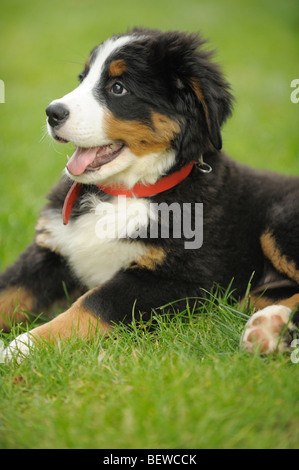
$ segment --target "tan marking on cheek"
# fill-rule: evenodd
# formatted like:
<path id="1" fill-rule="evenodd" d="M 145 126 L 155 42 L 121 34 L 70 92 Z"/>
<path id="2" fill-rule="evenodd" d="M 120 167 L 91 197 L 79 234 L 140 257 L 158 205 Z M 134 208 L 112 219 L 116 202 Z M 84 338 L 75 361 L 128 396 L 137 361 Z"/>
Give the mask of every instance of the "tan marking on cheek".
<path id="1" fill-rule="evenodd" d="M 0 297 L 0 329 L 6 332 L 10 331 L 11 326 L 15 323 L 24 322 L 28 322 L 28 317 L 25 312 L 28 311 L 28 312 L 32 311 L 35 300 L 32 294 L 25 289 L 21 287 L 11 287 L 1 292 Z"/>
<path id="2" fill-rule="evenodd" d="M 131 267 L 132 268 L 140 268 L 152 270 L 155 270 L 156 267 L 164 262 L 166 255 L 166 253 L 162 248 L 158 247 L 150 246 L 144 255 L 136 261 L 134 261 Z"/>
<path id="3" fill-rule="evenodd" d="M 161 152 L 171 148 L 171 143 L 174 138 L 175 134 L 179 133 L 180 129 L 179 124 L 166 116 L 158 113 L 152 113 L 152 127 L 141 122 L 122 120 L 114 117 L 112 113 L 108 111 L 105 118 L 105 130 L 108 138 L 114 141 L 123 141 L 136 156 L 141 157 L 147 154 L 152 153 Z"/>
<path id="4" fill-rule="evenodd" d="M 90 294 L 90 291 L 81 297 L 65 312 L 59 315 L 51 321 L 34 329 L 30 333 L 35 337 L 44 339 L 48 341 L 58 341 L 76 336 L 83 339 L 90 339 L 99 333 L 99 334 L 104 335 L 113 329 L 112 326 L 94 315 L 90 310 L 83 306 L 83 300 L 86 295 Z"/>
<path id="5" fill-rule="evenodd" d="M 127 66 L 125 61 L 121 59 L 117 60 L 116 60 L 111 63 L 109 69 L 109 76 L 114 77 L 120 76 L 121 75 L 127 70 Z"/>

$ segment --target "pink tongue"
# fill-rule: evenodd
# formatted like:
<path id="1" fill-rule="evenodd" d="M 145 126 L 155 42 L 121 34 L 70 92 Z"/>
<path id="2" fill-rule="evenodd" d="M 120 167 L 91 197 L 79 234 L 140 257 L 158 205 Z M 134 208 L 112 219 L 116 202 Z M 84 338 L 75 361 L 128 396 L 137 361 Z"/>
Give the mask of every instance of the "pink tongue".
<path id="1" fill-rule="evenodd" d="M 71 174 L 76 176 L 80 175 L 85 171 L 88 166 L 92 164 L 92 163 L 96 157 L 98 150 L 99 152 L 99 147 L 89 148 L 90 149 L 85 149 L 78 147 L 68 162 L 67 167 Z"/>
<path id="2" fill-rule="evenodd" d="M 118 153 L 117 152 L 122 148 L 122 144 L 116 143 L 112 144 L 86 149 L 78 147 L 68 162 L 67 167 L 70 173 L 76 176 L 83 174 L 86 169 L 92 170 L 96 170 L 116 157 Z"/>

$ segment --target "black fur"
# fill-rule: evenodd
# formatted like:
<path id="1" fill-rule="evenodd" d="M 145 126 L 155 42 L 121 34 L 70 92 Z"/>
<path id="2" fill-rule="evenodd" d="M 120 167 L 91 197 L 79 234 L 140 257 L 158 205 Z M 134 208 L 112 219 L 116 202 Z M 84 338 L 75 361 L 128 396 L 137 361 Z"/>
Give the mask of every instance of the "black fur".
<path id="1" fill-rule="evenodd" d="M 211 60 L 211 53 L 204 49 L 204 41 L 197 36 L 174 32 L 165 33 L 140 29 L 135 29 L 128 34 L 148 36 L 143 40 L 130 43 L 110 57 L 105 71 L 94 92 L 97 99 L 104 100 L 109 110 L 119 119 L 142 122 L 152 127 L 151 112 L 158 112 L 179 123 L 180 131 L 174 138 L 171 144 L 176 153 L 176 161 L 169 173 L 202 156 L 213 170 L 210 174 L 202 173 L 196 165 L 188 178 L 172 189 L 152 197 L 150 201 L 158 203 L 203 203 L 204 220 L 203 227 L 203 246 L 197 250 L 186 250 L 183 243 L 187 240 L 174 238 L 142 239 L 143 244 L 162 248 L 166 255 L 165 261 L 153 270 L 132 265 L 120 271 L 111 279 L 88 294 L 83 305 L 108 322 L 131 321 L 133 311 L 143 313 L 147 319 L 152 310 L 178 299 L 189 298 L 201 298 L 216 284 L 226 288 L 233 281 L 232 287 L 236 298 L 243 298 L 251 276 L 253 290 L 262 284 L 265 277 L 265 266 L 271 265 L 271 269 L 276 271 L 263 252 L 260 241 L 262 234 L 269 230 L 273 233 L 282 252 L 299 267 L 299 226 L 298 221 L 299 179 L 250 169 L 233 161 L 222 152 L 221 126 L 231 114 L 233 99 L 228 85 L 218 67 Z M 32 244 L 13 266 L 8 268 L 0 277 L 0 289 L 4 290 L 11 285 L 23 286 L 30 290 L 36 299 L 35 309 L 48 308 L 49 304 L 63 295 L 62 282 L 72 291 L 79 286 L 82 293 L 88 290 L 80 279 L 76 279 L 66 260 L 58 253 L 54 253 Z M 114 79 L 108 76 L 109 62 L 123 58 L 129 69 L 121 77 L 122 84 L 133 92 L 120 99 L 111 96 L 108 91 Z M 51 194 L 46 208 L 61 209 L 71 182 L 64 177 Z M 110 198 L 95 186 L 84 185 L 81 200 L 87 193 L 92 192 L 106 199 Z M 81 206 L 78 200 L 72 211 L 71 220 L 78 219 L 89 209 Z M 80 75 L 80 80 L 85 80 L 97 51 L 95 47 L 89 63 Z M 277 300 L 277 292 L 282 299 L 288 290 L 274 291 L 273 299 Z M 299 285 L 292 279 L 292 293 L 299 293 Z M 278 276 L 289 279 L 286 273 L 275 272 Z M 139 243 L 139 238 L 131 243 Z"/>

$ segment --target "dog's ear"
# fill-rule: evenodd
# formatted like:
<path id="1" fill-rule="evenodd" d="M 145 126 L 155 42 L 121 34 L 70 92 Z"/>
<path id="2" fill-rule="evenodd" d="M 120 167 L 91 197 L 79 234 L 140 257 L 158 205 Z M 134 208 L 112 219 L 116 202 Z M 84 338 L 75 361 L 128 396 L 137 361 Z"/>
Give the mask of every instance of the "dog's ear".
<path id="1" fill-rule="evenodd" d="M 158 64 L 168 86 L 170 82 L 174 88 L 173 101 L 184 117 L 192 121 L 195 133 L 195 121 L 201 128 L 204 120 L 205 129 L 198 129 L 202 138 L 202 143 L 205 148 L 212 146 L 219 151 L 222 146 L 221 127 L 225 120 L 231 115 L 233 98 L 230 92 L 230 86 L 225 80 L 219 67 L 212 61 L 213 53 L 205 49 L 206 41 L 196 34 L 191 34 L 174 31 L 161 34 L 156 32 L 153 36 L 154 45 L 151 59 L 155 66 Z M 168 77 L 172 77 L 172 83 Z"/>
<path id="2" fill-rule="evenodd" d="M 233 104 L 233 97 L 230 92 L 230 85 L 226 82 L 220 69 L 212 60 L 214 53 L 204 49 L 206 41 L 202 39 L 196 34 L 181 35 L 178 42 L 181 47 L 179 54 L 172 62 L 177 79 L 177 89 L 183 91 L 183 87 L 186 92 L 191 91 L 194 100 L 201 109 L 201 114 L 204 118 L 210 142 L 216 150 L 220 150 L 222 146 L 221 127 L 227 118 L 231 115 Z"/>
<path id="3" fill-rule="evenodd" d="M 232 108 L 233 98 L 230 92 L 230 86 L 224 79 L 220 69 L 213 63 L 209 59 L 212 54 L 205 52 L 203 53 L 197 52 L 197 64 L 193 67 L 194 75 L 190 79 L 190 86 L 201 106 L 204 114 L 210 141 L 216 150 L 222 149 L 221 126 L 232 113 Z"/>
<path id="4" fill-rule="evenodd" d="M 230 98 L 221 86 L 218 90 L 213 83 L 207 84 L 204 88 L 201 81 L 193 77 L 190 85 L 200 104 L 204 113 L 205 119 L 210 141 L 215 149 L 220 150 L 222 147 L 221 126 L 226 119 L 231 113 L 231 109 Z"/>

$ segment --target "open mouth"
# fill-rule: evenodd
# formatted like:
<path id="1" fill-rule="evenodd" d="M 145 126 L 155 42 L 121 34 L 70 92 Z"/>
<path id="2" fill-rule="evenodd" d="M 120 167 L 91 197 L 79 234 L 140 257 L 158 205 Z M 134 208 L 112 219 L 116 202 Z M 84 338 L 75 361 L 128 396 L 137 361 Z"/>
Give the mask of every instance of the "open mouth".
<path id="1" fill-rule="evenodd" d="M 99 169 L 104 165 L 110 162 L 116 158 L 121 152 L 126 145 L 123 143 L 112 143 L 110 144 L 96 147 L 86 148 L 77 147 L 74 153 L 69 160 L 67 164 L 67 168 L 70 173 L 75 176 L 81 175 L 87 171 L 95 171 Z"/>

